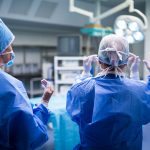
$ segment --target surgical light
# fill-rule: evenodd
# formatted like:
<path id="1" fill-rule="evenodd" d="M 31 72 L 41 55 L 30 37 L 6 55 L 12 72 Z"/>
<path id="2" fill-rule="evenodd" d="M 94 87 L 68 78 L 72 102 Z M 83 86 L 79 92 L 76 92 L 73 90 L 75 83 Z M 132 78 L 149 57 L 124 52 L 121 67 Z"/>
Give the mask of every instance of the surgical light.
<path id="1" fill-rule="evenodd" d="M 117 35 L 124 36 L 124 34 L 123 30 L 119 29 L 115 29 L 117 30 L 115 31 Z"/>
<path id="2" fill-rule="evenodd" d="M 127 25 L 125 21 L 124 20 L 120 20 L 117 22 L 117 26 L 118 26 L 122 29 L 126 29 L 127 27 Z"/>
<path id="3" fill-rule="evenodd" d="M 121 35 L 125 37 L 128 41 L 129 43 L 133 43 L 141 41 L 144 39 L 144 23 L 138 18 L 134 16 L 126 15 L 122 15 L 118 17 L 117 18 L 115 21 L 114 27 L 114 31 L 117 35 Z"/>
<path id="4" fill-rule="evenodd" d="M 130 35 L 129 35 L 125 36 L 125 37 L 129 44 L 130 43 L 134 43 L 134 38 Z"/>
<path id="5" fill-rule="evenodd" d="M 93 23 L 94 24 L 98 21 L 99 21 L 120 11 L 128 7 L 129 7 L 129 12 L 131 13 L 135 13 L 139 15 L 141 19 L 138 18 L 138 17 L 127 15 L 119 16 L 116 20 L 114 26 L 114 31 L 115 33 L 120 35 L 126 37 L 130 44 L 131 43 L 138 42 L 143 40 L 144 38 L 144 33 L 145 31 L 148 27 L 148 21 L 146 16 L 139 10 L 134 8 L 134 0 L 126 0 L 113 8 L 109 9 L 109 10 L 102 13 L 96 16 L 94 16 L 94 12 L 89 11 L 75 6 L 75 0 L 69 0 L 69 8 L 70 12 L 75 12 L 85 16 L 89 17 L 89 21 Z M 98 2 L 100 0 L 94 0 Z"/>
<path id="6" fill-rule="evenodd" d="M 135 32 L 133 36 L 134 36 L 134 38 L 138 41 L 142 41 L 144 39 L 144 35 L 140 32 Z"/>
<path id="7" fill-rule="evenodd" d="M 138 31 L 139 29 L 139 27 L 137 23 L 136 22 L 132 22 L 128 24 L 129 29 L 132 31 Z"/>

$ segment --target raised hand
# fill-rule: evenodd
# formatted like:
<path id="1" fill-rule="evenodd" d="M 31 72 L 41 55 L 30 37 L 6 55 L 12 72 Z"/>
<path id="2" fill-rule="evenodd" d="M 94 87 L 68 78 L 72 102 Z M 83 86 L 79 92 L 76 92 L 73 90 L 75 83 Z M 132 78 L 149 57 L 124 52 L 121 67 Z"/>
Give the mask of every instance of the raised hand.
<path id="1" fill-rule="evenodd" d="M 139 80 L 139 66 L 141 61 L 139 57 L 139 56 L 134 55 L 130 55 L 128 61 L 128 66 L 130 69 L 130 78 L 134 79 Z"/>
<path id="2" fill-rule="evenodd" d="M 97 62 L 98 60 L 98 59 L 97 55 L 91 55 L 89 56 L 84 58 L 83 61 L 84 72 L 86 73 L 90 73 L 91 68 L 92 66 L 92 62 Z"/>
<path id="3" fill-rule="evenodd" d="M 42 98 L 42 102 L 47 105 L 48 105 L 50 99 L 54 91 L 52 87 L 47 80 L 43 79 L 44 80 L 41 80 L 42 87 L 44 88 L 44 92 Z"/>
<path id="4" fill-rule="evenodd" d="M 148 60 L 143 60 L 144 63 L 148 71 L 150 71 L 150 62 L 146 61 Z"/>

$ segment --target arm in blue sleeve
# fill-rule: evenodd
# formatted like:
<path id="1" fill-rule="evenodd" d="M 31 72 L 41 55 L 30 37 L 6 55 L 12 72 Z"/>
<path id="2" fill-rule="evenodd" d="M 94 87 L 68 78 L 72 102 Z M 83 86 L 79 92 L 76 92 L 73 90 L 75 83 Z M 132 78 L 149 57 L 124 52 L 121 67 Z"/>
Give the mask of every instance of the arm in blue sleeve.
<path id="1" fill-rule="evenodd" d="M 150 75 L 146 78 L 148 78 L 147 85 L 147 87 L 150 91 Z"/>
<path id="2" fill-rule="evenodd" d="M 21 110 L 19 110 L 12 114 L 10 124 L 10 142 L 13 147 L 16 147 L 13 149 L 20 150 L 33 150 L 38 147 L 45 143 L 48 139 L 47 130 L 47 128 L 37 116 L 29 112 Z"/>
<path id="3" fill-rule="evenodd" d="M 148 76 L 148 79 L 147 84 L 145 90 L 145 97 L 142 98 L 142 120 L 143 124 L 146 124 L 150 122 L 150 114 L 149 116 L 150 112 L 150 76 Z"/>
<path id="4" fill-rule="evenodd" d="M 67 94 L 67 98 L 66 109 L 69 115 L 73 121 L 79 124 L 80 120 L 80 110 L 81 112 L 80 105 L 80 101 L 78 97 L 76 96 L 76 92 L 78 91 L 71 89 L 70 89 Z"/>
<path id="5" fill-rule="evenodd" d="M 33 113 L 46 125 L 47 124 L 50 117 L 50 111 L 42 104 L 41 103 L 38 107 L 34 108 L 33 109 Z"/>
<path id="6" fill-rule="evenodd" d="M 89 105 L 90 107 L 88 111 L 89 114 L 89 111 L 92 111 L 93 105 L 93 101 L 95 94 L 94 89 L 95 91 L 95 80 L 91 78 L 90 77 L 88 81 L 88 79 L 80 83 L 73 85 L 70 89 L 67 94 L 67 99 L 66 108 L 68 113 L 73 121 L 74 121 L 78 124 L 80 123 L 81 119 L 81 113 L 83 117 L 83 112 L 86 111 L 86 107 L 87 109 Z"/>

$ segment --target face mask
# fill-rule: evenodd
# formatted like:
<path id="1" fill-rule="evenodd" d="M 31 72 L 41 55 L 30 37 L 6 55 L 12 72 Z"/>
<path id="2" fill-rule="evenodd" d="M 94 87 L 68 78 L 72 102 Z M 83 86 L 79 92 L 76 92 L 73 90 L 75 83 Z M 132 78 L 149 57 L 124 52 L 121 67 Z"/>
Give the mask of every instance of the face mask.
<path id="1" fill-rule="evenodd" d="M 14 63 L 15 54 L 12 50 L 12 52 L 8 52 L 1 55 L 3 55 L 10 54 L 11 56 L 11 58 L 7 63 L 3 64 L 5 67 L 9 67 L 13 65 Z"/>

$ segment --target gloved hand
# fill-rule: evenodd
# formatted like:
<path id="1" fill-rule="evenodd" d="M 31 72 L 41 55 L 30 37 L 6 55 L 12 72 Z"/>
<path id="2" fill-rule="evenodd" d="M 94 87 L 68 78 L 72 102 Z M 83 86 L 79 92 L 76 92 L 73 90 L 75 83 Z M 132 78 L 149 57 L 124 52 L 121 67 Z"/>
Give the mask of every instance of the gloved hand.
<path id="1" fill-rule="evenodd" d="M 42 87 L 44 88 L 44 92 L 42 98 L 42 103 L 46 106 L 48 106 L 49 101 L 54 91 L 52 87 L 47 80 L 43 79 L 44 80 L 41 80 Z"/>
<path id="2" fill-rule="evenodd" d="M 92 62 L 97 62 L 98 60 L 98 59 L 97 55 L 91 55 L 87 57 L 84 57 L 83 62 L 83 70 L 82 74 L 76 77 L 74 85 L 75 83 L 79 83 L 92 76 L 90 72 L 90 71 L 92 67 Z"/>
<path id="3" fill-rule="evenodd" d="M 89 74 L 92 66 L 91 67 L 92 62 L 97 62 L 98 60 L 98 59 L 97 55 L 91 55 L 89 56 L 84 58 L 83 61 L 84 72 L 87 74 Z"/>
<path id="4" fill-rule="evenodd" d="M 141 79 L 139 77 L 139 70 L 140 60 L 139 56 L 134 55 L 130 55 L 128 61 L 128 66 L 130 69 L 130 78 L 137 80 Z"/>
<path id="5" fill-rule="evenodd" d="M 143 60 L 144 63 L 148 71 L 150 71 L 150 62 L 149 62 L 145 60 Z"/>

